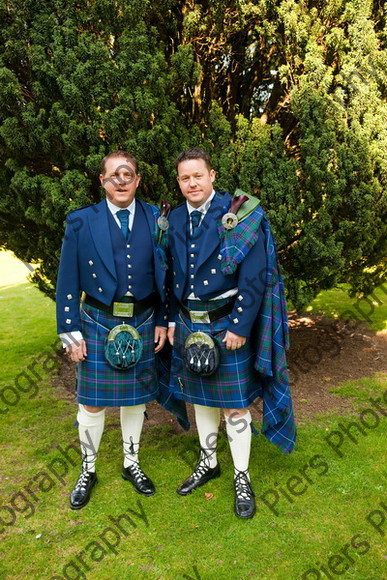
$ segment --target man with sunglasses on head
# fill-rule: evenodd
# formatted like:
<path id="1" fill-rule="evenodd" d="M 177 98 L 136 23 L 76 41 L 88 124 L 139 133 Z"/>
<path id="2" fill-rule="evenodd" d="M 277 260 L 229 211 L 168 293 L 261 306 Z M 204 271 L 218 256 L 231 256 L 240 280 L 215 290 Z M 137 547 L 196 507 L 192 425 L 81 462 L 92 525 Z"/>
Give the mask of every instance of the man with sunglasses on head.
<path id="1" fill-rule="evenodd" d="M 69 213 L 62 249 L 57 284 L 57 320 L 58 332 L 71 360 L 77 363 L 77 388 L 79 434 L 82 457 L 82 470 L 70 497 L 70 508 L 79 510 L 86 505 L 97 479 L 95 464 L 104 427 L 105 407 L 119 407 L 123 442 L 124 460 L 121 477 L 131 482 L 138 493 L 148 496 L 155 494 L 154 484 L 139 466 L 138 453 L 146 403 L 157 398 L 158 390 L 155 360 L 155 354 L 161 350 L 166 340 L 166 311 L 161 305 L 165 298 L 165 279 L 166 265 L 163 251 L 159 245 L 158 208 L 135 198 L 141 178 L 136 158 L 127 151 L 117 150 L 109 153 L 102 161 L 99 178 L 106 196 L 99 204 L 92 204 Z M 83 296 L 80 308 L 80 292 Z"/>

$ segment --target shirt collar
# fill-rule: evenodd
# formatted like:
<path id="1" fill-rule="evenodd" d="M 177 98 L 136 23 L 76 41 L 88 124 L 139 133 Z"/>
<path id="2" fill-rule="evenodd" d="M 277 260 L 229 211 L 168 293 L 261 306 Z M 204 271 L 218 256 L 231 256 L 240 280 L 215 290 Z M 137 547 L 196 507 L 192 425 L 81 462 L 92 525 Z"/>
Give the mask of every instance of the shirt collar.
<path id="1" fill-rule="evenodd" d="M 122 208 L 117 206 L 110 201 L 110 200 L 106 198 L 106 201 L 109 209 L 114 216 L 119 210 L 124 209 L 128 209 L 131 214 L 134 215 L 135 213 L 135 201 L 136 203 L 135 197 L 133 200 L 130 205 L 126 208 Z"/>
<path id="2" fill-rule="evenodd" d="M 188 201 L 186 201 L 187 208 L 189 215 L 195 210 L 200 211 L 203 215 L 204 216 L 207 212 L 215 195 L 215 190 L 213 190 L 210 196 L 200 207 L 196 208 L 190 205 Z"/>

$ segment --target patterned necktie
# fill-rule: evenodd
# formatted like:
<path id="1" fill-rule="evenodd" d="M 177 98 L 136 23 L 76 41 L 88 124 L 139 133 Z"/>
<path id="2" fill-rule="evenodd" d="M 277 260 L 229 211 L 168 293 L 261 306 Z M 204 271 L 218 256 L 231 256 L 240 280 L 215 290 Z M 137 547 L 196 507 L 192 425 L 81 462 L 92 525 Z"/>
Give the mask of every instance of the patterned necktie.
<path id="1" fill-rule="evenodd" d="M 128 209 L 124 209 L 116 212 L 116 214 L 121 224 L 121 230 L 126 240 L 128 240 L 130 231 L 129 226 L 129 211 Z"/>
<path id="2" fill-rule="evenodd" d="M 193 210 L 190 215 L 192 227 L 192 231 L 191 236 L 194 238 L 199 228 L 199 224 L 202 216 L 201 212 L 197 210 Z"/>

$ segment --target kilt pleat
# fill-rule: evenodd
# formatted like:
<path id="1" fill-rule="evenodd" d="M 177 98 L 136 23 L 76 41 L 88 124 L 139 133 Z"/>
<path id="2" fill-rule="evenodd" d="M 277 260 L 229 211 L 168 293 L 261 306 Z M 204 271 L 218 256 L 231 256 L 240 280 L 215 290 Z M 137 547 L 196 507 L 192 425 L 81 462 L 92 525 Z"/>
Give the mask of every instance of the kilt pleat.
<path id="1" fill-rule="evenodd" d="M 140 315 L 129 318 L 116 317 L 89 305 L 83 304 L 81 310 L 82 333 L 87 345 L 87 359 L 77 364 L 77 375 L 76 386 L 78 402 L 89 406 L 104 406 L 113 407 L 138 405 L 155 399 L 158 394 L 158 388 L 154 348 L 154 337 L 155 319 L 153 310 L 149 309 Z M 120 324 L 129 324 L 137 329 L 143 340 L 143 353 L 141 358 L 135 366 L 124 370 L 115 369 L 109 365 L 104 356 L 105 341 L 110 330 Z"/>
<path id="2" fill-rule="evenodd" d="M 248 339 L 244 346 L 236 350 L 227 350 L 222 340 L 224 339 L 229 321 L 228 315 L 209 324 L 193 323 L 180 313 L 177 318 L 174 339 L 170 379 L 170 389 L 176 397 L 188 402 L 212 407 L 227 408 L 244 408 L 249 406 L 257 397 L 262 396 L 262 387 L 260 375 L 254 368 L 254 353 L 251 343 Z M 198 331 L 204 332 L 211 335 L 218 345 L 220 353 L 220 364 L 216 372 L 209 377 L 196 375 L 188 371 L 184 365 L 183 358 L 184 343 L 189 334 Z M 207 310 L 212 307 L 210 302 L 188 301 L 188 308 L 196 310 Z M 225 299 L 224 301 L 217 301 L 218 307 L 229 300 Z"/>

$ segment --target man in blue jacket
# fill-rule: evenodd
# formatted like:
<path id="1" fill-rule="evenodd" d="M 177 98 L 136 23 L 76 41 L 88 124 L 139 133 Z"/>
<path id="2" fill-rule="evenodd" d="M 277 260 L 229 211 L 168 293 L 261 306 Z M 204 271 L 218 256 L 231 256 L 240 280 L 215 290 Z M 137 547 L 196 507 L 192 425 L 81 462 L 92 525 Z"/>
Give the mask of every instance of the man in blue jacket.
<path id="1" fill-rule="evenodd" d="M 155 367 L 155 353 L 161 350 L 166 340 L 166 313 L 161 305 L 165 298 L 165 279 L 166 265 L 163 252 L 158 243 L 159 230 L 157 223 L 159 213 L 157 208 L 135 198 L 136 191 L 141 179 L 136 159 L 129 152 L 118 150 L 110 153 L 103 159 L 99 178 L 107 196 L 99 203 L 83 207 L 68 214 L 60 262 L 57 285 L 57 328 L 69 356 L 77 365 L 77 386 L 79 435 L 83 461 L 81 473 L 71 495 L 70 504 L 71 509 L 81 509 L 89 500 L 91 491 L 97 480 L 95 464 L 103 430 L 106 407 L 119 407 L 123 441 L 124 457 L 122 477 L 131 482 L 138 493 L 149 496 L 156 492 L 153 483 L 145 474 L 138 463 L 138 451 L 146 403 L 158 397 L 158 386 Z M 84 296 L 80 308 L 80 293 Z"/>
<path id="2" fill-rule="evenodd" d="M 263 398 L 264 421 L 262 432 L 286 454 L 293 450 L 295 431 L 286 367 L 287 323 L 284 290 L 277 263 L 274 243 L 268 222 L 256 198 L 244 195 L 231 197 L 227 192 L 216 192 L 213 188 L 215 174 L 208 153 L 198 148 L 192 148 L 182 152 L 175 161 L 180 189 L 186 201 L 170 214 L 168 236 L 170 264 L 171 320 L 167 338 L 173 346 L 170 385 L 170 390 L 184 401 L 193 403 L 200 444 L 200 457 L 194 471 L 176 490 L 182 496 L 221 474 L 216 451 L 221 408 L 224 414 L 227 434 L 234 465 L 235 513 L 239 518 L 252 518 L 255 512 L 255 499 L 249 476 L 249 461 L 251 441 L 251 416 L 248 407 L 258 396 Z"/>

